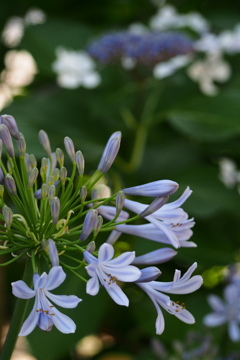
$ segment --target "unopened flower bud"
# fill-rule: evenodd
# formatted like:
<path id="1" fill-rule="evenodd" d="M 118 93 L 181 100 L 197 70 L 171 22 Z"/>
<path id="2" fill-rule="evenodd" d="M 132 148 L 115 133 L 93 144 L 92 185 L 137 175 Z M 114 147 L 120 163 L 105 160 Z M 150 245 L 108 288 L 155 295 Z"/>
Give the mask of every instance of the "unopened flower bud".
<path id="1" fill-rule="evenodd" d="M 64 138 L 64 143 L 65 149 L 68 155 L 73 163 L 75 162 L 75 150 L 73 142 L 71 138 L 67 137 Z"/>
<path id="2" fill-rule="evenodd" d="M 8 206 L 4 205 L 2 209 L 2 213 L 5 221 L 6 227 L 9 229 L 11 226 L 13 218 L 13 214 L 12 210 Z"/>
<path id="3" fill-rule="evenodd" d="M 4 184 L 4 177 L 5 179 L 4 174 L 2 168 L 0 166 L 0 184 Z"/>
<path id="4" fill-rule="evenodd" d="M 32 168 L 37 167 L 37 161 L 34 155 L 32 154 L 30 154 L 29 159 L 29 163 L 31 167 Z"/>
<path id="5" fill-rule="evenodd" d="M 57 224 L 60 212 L 60 201 L 58 197 L 54 197 L 51 202 L 50 204 L 50 208 L 53 224 L 55 225 Z"/>
<path id="6" fill-rule="evenodd" d="M 3 115 L 1 115 L 1 123 L 7 126 L 11 135 L 12 136 L 16 139 L 18 140 L 20 138 L 20 134 L 18 129 L 17 124 L 13 116 L 5 114 Z"/>
<path id="7" fill-rule="evenodd" d="M 3 145 L 1 138 L 0 141 L 0 160 L 2 156 L 2 143 Z"/>
<path id="8" fill-rule="evenodd" d="M 103 184 L 100 184 L 95 187 L 94 188 L 91 193 L 91 197 L 93 200 L 98 199 L 105 198 L 109 198 L 111 195 L 111 190 L 107 185 Z"/>
<path id="9" fill-rule="evenodd" d="M 101 228 L 103 223 L 103 219 L 101 215 L 98 215 L 95 227 L 94 228 L 94 236 L 98 236 L 97 235 L 99 232 Z"/>
<path id="10" fill-rule="evenodd" d="M 54 185 L 50 185 L 48 189 L 48 196 L 50 203 L 51 201 L 54 197 L 56 192 L 56 189 Z"/>
<path id="11" fill-rule="evenodd" d="M 84 202 L 87 196 L 88 192 L 86 187 L 84 186 L 83 185 L 80 189 L 80 196 L 81 202 Z"/>
<path id="12" fill-rule="evenodd" d="M 2 200 L 4 193 L 4 187 L 1 183 L 0 185 L 0 197 Z"/>
<path id="13" fill-rule="evenodd" d="M 80 236 L 80 240 L 82 241 L 86 240 L 91 233 L 94 228 L 95 228 L 97 219 L 98 213 L 96 210 L 92 209 L 88 211 L 85 217 L 82 230 Z"/>
<path id="14" fill-rule="evenodd" d="M 13 162 L 11 161 L 7 161 L 7 169 L 9 174 L 12 175 L 13 170 L 14 166 Z M 10 160 L 12 160 L 11 157 Z"/>
<path id="15" fill-rule="evenodd" d="M 45 157 L 43 157 L 41 163 L 41 167 L 43 172 L 46 173 L 47 173 L 48 167 L 48 159 Z"/>
<path id="16" fill-rule="evenodd" d="M 59 174 L 60 180 L 63 186 L 65 184 L 67 176 L 67 169 L 65 167 L 61 167 L 60 170 Z"/>
<path id="17" fill-rule="evenodd" d="M 11 158 L 15 157 L 14 147 L 13 144 L 11 135 L 7 126 L 3 124 L 1 124 L 0 127 L 0 137 L 2 141 L 5 146 L 8 153 Z"/>
<path id="18" fill-rule="evenodd" d="M 56 151 L 56 158 L 58 162 L 60 167 L 62 167 L 64 164 L 64 155 L 63 151 L 59 148 L 57 148 Z"/>
<path id="19" fill-rule="evenodd" d="M 143 218 L 149 215 L 150 215 L 159 209 L 167 202 L 169 198 L 168 196 L 163 196 L 165 197 L 158 197 L 154 199 L 152 203 L 148 206 L 147 206 L 145 210 L 140 213 L 139 216 Z"/>
<path id="20" fill-rule="evenodd" d="M 17 195 L 17 191 L 15 182 L 13 178 L 10 174 L 7 174 L 5 177 L 5 178 L 4 182 L 5 186 L 11 195 L 15 196 Z"/>
<path id="21" fill-rule="evenodd" d="M 96 246 L 96 245 L 94 241 L 92 241 L 87 245 L 86 250 L 87 251 L 92 254 L 93 254 L 94 250 L 95 252 Z"/>
<path id="22" fill-rule="evenodd" d="M 39 135 L 39 140 L 42 146 L 49 157 L 51 157 L 51 152 L 52 154 L 51 149 L 50 142 L 47 134 L 44 130 L 40 130 Z"/>
<path id="23" fill-rule="evenodd" d="M 27 172 L 29 172 L 31 169 L 32 168 L 30 164 L 30 155 L 27 153 L 25 153 L 24 158 L 24 160 Z"/>
<path id="24" fill-rule="evenodd" d="M 116 213 L 117 215 L 120 214 L 121 211 L 123 207 L 125 198 L 125 193 L 124 195 L 123 191 L 119 191 L 118 195 L 117 193 L 116 202 Z"/>
<path id="25" fill-rule="evenodd" d="M 44 251 L 49 255 L 52 267 L 53 266 L 59 266 L 59 258 L 57 248 L 55 243 L 56 242 L 51 239 L 47 239 L 49 240 L 42 240 L 41 244 Z"/>
<path id="26" fill-rule="evenodd" d="M 48 190 L 49 186 L 48 185 L 44 183 L 43 185 L 42 183 L 41 191 L 41 195 L 42 199 L 45 199 L 48 195 Z"/>
<path id="27" fill-rule="evenodd" d="M 114 133 L 113 133 L 109 139 L 106 145 L 100 161 L 98 167 L 98 168 L 102 173 L 106 173 L 109 169 L 114 161 L 118 153 L 120 147 L 121 137 L 121 133 L 122 132 L 118 131 Z"/>
<path id="28" fill-rule="evenodd" d="M 21 134 L 17 143 L 18 149 L 20 156 L 24 156 L 26 152 L 26 142 L 24 136 Z"/>
<path id="29" fill-rule="evenodd" d="M 32 188 L 37 178 L 39 172 L 37 168 L 35 167 L 29 172 L 28 177 L 28 187 L 31 188 Z"/>
<path id="30" fill-rule="evenodd" d="M 113 244 L 116 242 L 121 235 L 122 233 L 119 231 L 113 230 L 108 237 L 106 241 L 106 243 Z"/>
<path id="31" fill-rule="evenodd" d="M 83 175 L 84 173 L 84 158 L 82 153 L 80 150 L 76 152 L 76 163 L 79 175 Z"/>
<path id="32" fill-rule="evenodd" d="M 147 267 L 149 268 L 141 269 L 141 274 L 140 278 L 136 281 L 136 283 L 141 282 L 148 282 L 156 280 L 161 274 L 161 271 L 156 267 Z"/>
<path id="33" fill-rule="evenodd" d="M 53 172 L 53 175 L 54 183 L 58 181 L 59 180 L 60 172 L 58 168 L 55 168 Z"/>

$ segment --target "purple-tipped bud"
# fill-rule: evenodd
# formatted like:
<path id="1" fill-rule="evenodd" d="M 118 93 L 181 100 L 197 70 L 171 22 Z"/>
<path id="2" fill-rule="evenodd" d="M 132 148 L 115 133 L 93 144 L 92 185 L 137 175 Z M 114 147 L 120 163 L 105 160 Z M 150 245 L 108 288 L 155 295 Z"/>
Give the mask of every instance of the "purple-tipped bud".
<path id="1" fill-rule="evenodd" d="M 59 148 L 57 148 L 56 151 L 56 158 L 58 162 L 60 167 L 62 167 L 64 164 L 64 155 L 63 151 Z"/>
<path id="2" fill-rule="evenodd" d="M 59 266 L 59 258 L 57 248 L 55 242 L 51 239 L 47 239 L 49 240 L 42 240 L 41 244 L 43 249 L 49 256 L 51 263 L 52 266 Z"/>
<path id="3" fill-rule="evenodd" d="M 152 202 L 143 212 L 138 215 L 143 218 L 149 215 L 150 215 L 159 209 L 167 202 L 169 198 L 168 196 L 163 196 L 165 197 L 159 197 L 155 198 Z"/>
<path id="4" fill-rule="evenodd" d="M 5 205 L 4 207 L 3 205 L 2 212 L 5 222 L 7 228 L 10 229 L 12 223 L 13 217 L 13 213 L 11 209 L 10 207 L 9 209 L 9 207 Z"/>
<path id="5" fill-rule="evenodd" d="M 55 168 L 53 172 L 53 175 L 54 183 L 58 181 L 59 180 L 60 172 L 58 168 Z"/>
<path id="6" fill-rule="evenodd" d="M 3 115 L 1 115 L 1 123 L 7 126 L 11 135 L 12 136 L 16 139 L 18 140 L 20 138 L 20 134 L 18 129 L 17 124 L 13 116 L 5 114 Z"/>
<path id="7" fill-rule="evenodd" d="M 55 185 L 50 185 L 48 188 L 48 197 L 50 202 L 52 201 L 55 196 L 56 192 L 56 190 Z"/>
<path id="8" fill-rule="evenodd" d="M 102 173 L 106 173 L 109 169 L 114 161 L 118 153 L 120 147 L 121 137 L 121 133 L 122 132 L 118 131 L 114 133 L 113 133 L 109 139 L 106 145 L 100 161 L 98 167 L 98 168 Z"/>
<path id="9" fill-rule="evenodd" d="M 94 228 L 94 236 L 98 236 L 97 235 L 99 232 L 101 228 L 103 223 L 103 219 L 101 215 L 98 215 L 95 227 Z"/>
<path id="10" fill-rule="evenodd" d="M 11 161 L 7 161 L 7 169 L 9 174 L 12 175 L 13 170 L 14 166 L 14 165 Z"/>
<path id="11" fill-rule="evenodd" d="M 65 149 L 70 159 L 74 164 L 75 162 L 75 149 L 72 139 L 68 137 L 65 137 L 64 139 L 64 143 Z"/>
<path id="12" fill-rule="evenodd" d="M 2 156 L 2 150 L 3 144 L 1 138 L 0 141 L 0 160 Z"/>
<path id="13" fill-rule="evenodd" d="M 57 224 L 60 212 L 60 201 L 58 197 L 54 197 L 51 202 L 50 204 L 50 208 L 53 224 L 55 225 Z"/>
<path id="14" fill-rule="evenodd" d="M 161 248 L 163 249 L 158 249 L 151 252 L 145 254 L 141 256 L 136 257 L 133 262 L 133 264 L 138 265 L 154 265 L 163 263 L 168 261 L 174 257 L 177 253 L 176 251 L 170 248 Z"/>
<path id="15" fill-rule="evenodd" d="M 47 134 L 44 130 L 40 130 L 39 135 L 39 139 L 40 143 L 45 151 L 50 158 L 51 156 L 51 152 L 52 154 L 51 149 L 50 142 Z"/>
<path id="16" fill-rule="evenodd" d="M 38 176 L 39 171 L 38 170 L 35 166 L 29 173 L 28 176 L 28 187 L 31 188 L 32 188 Z"/>
<path id="17" fill-rule="evenodd" d="M 94 250 L 95 252 L 96 246 L 96 245 L 94 241 L 92 241 L 87 245 L 86 250 L 87 251 L 92 254 L 93 254 Z"/>
<path id="18" fill-rule="evenodd" d="M 158 181 L 152 182 L 145 184 L 128 188 L 123 189 L 123 192 L 128 195 L 149 196 L 157 197 L 166 196 L 170 195 L 177 191 L 178 187 L 179 187 L 178 183 L 175 182 L 170 180 L 160 180 Z"/>
<path id="19" fill-rule="evenodd" d="M 84 158 L 82 153 L 80 150 L 76 152 L 76 156 L 75 159 L 79 175 L 83 175 L 84 173 Z"/>
<path id="20" fill-rule="evenodd" d="M 63 186 L 65 184 L 67 176 L 67 169 L 65 167 L 61 167 L 60 170 L 59 174 L 60 180 Z"/>
<path id="21" fill-rule="evenodd" d="M 83 185 L 80 189 L 80 196 L 81 202 L 84 202 L 87 196 L 88 192 L 86 187 L 84 186 Z"/>
<path id="22" fill-rule="evenodd" d="M 149 268 L 141 269 L 141 274 L 140 278 L 136 281 L 136 283 L 141 282 L 148 282 L 156 280 L 161 274 L 161 271 L 156 267 L 147 267 Z"/>
<path id="23" fill-rule="evenodd" d="M 13 144 L 11 135 L 9 130 L 7 126 L 3 124 L 1 124 L 0 127 L 0 137 L 2 141 L 5 146 L 8 153 L 11 158 L 15 157 L 14 147 Z"/>
<path id="24" fill-rule="evenodd" d="M 117 193 L 116 202 L 116 213 L 117 215 L 120 214 L 121 211 L 123 207 L 125 198 L 125 193 L 124 195 L 123 191 L 119 191 L 118 195 Z"/>
<path id="25" fill-rule="evenodd" d="M 94 228 L 95 228 L 97 220 L 98 213 L 96 210 L 92 209 L 88 211 L 85 217 L 82 230 L 80 236 L 80 240 L 82 241 L 86 240 L 91 233 Z"/>
<path id="26" fill-rule="evenodd" d="M 5 177 L 4 182 L 5 186 L 11 195 L 15 196 L 17 195 L 17 191 L 15 182 L 13 178 L 10 174 L 7 174 Z"/>
<path id="27" fill-rule="evenodd" d="M 17 143 L 18 149 L 20 156 L 24 156 L 26 152 L 26 142 L 24 137 L 21 133 Z"/>

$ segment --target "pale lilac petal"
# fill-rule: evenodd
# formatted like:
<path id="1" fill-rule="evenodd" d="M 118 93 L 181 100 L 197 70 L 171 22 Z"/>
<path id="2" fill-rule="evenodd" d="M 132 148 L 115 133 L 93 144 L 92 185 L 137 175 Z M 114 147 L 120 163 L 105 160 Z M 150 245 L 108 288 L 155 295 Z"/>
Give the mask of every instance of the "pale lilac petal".
<path id="1" fill-rule="evenodd" d="M 130 195 L 149 196 L 157 197 L 162 196 L 167 196 L 176 192 L 179 186 L 176 182 L 169 180 L 160 180 L 158 181 L 157 181 L 141 185 L 123 189 L 122 191 L 126 194 Z"/>
<path id="2" fill-rule="evenodd" d="M 88 279 L 86 290 L 87 293 L 93 296 L 95 296 L 99 291 L 99 281 L 97 276 L 92 277 L 89 281 Z"/>
<path id="3" fill-rule="evenodd" d="M 183 276 L 182 275 L 181 281 L 185 281 L 189 279 L 190 279 L 191 276 L 194 271 L 196 270 L 197 266 L 197 262 L 194 262 L 192 266 L 187 270 Z"/>
<path id="4" fill-rule="evenodd" d="M 78 303 L 82 301 L 83 300 L 74 295 L 59 295 L 51 294 L 50 292 L 46 291 L 46 296 L 52 301 L 56 304 L 62 307 L 67 308 L 75 308 L 78 304 Z"/>
<path id="5" fill-rule="evenodd" d="M 131 282 L 135 281 L 141 276 L 141 272 L 137 267 L 129 265 L 130 266 L 120 267 L 114 267 L 102 264 L 102 270 L 107 274 L 111 274 L 112 276 L 116 276 L 118 280 L 126 282 Z"/>
<path id="6" fill-rule="evenodd" d="M 214 311 L 219 312 L 224 312 L 226 309 L 226 307 L 224 303 L 218 296 L 214 295 L 209 295 L 207 299 L 208 301 L 208 302 Z"/>
<path id="7" fill-rule="evenodd" d="M 99 248 L 98 257 L 98 261 L 100 262 L 104 262 L 109 260 L 112 259 L 112 258 L 114 254 L 114 249 L 112 245 L 110 244 L 105 243 Z"/>
<path id="8" fill-rule="evenodd" d="M 65 334 L 72 333 L 74 333 L 76 329 L 76 325 L 73 321 L 72 319 L 71 319 L 66 315 L 62 313 L 55 308 L 54 309 L 53 313 L 56 315 L 52 315 L 52 320 L 54 324 L 58 330 Z"/>
<path id="9" fill-rule="evenodd" d="M 190 190 L 189 186 L 188 186 L 180 197 L 176 200 L 172 202 L 165 205 L 163 206 L 168 210 L 172 210 L 180 207 L 188 198 L 192 193 L 192 190 Z"/>
<path id="10" fill-rule="evenodd" d="M 200 288 L 203 282 L 203 278 L 199 275 L 195 275 L 197 276 L 194 276 L 190 279 L 184 282 L 180 281 L 176 282 L 157 282 L 153 285 L 156 290 L 166 292 L 172 294 L 184 294 L 191 293 L 195 291 Z"/>
<path id="11" fill-rule="evenodd" d="M 239 301 L 240 295 L 239 291 L 239 287 L 238 287 L 234 284 L 229 284 L 229 285 L 225 287 L 224 292 L 224 296 L 226 300 L 229 305 L 236 303 L 238 301 Z"/>
<path id="12" fill-rule="evenodd" d="M 174 248 L 179 248 L 180 244 L 179 245 L 179 241 L 177 237 L 174 233 L 174 232 L 168 229 L 166 225 L 162 222 L 154 218 L 153 215 L 149 215 L 151 216 L 147 216 L 146 219 L 158 228 L 166 235 L 170 242 L 172 246 L 176 247 Z"/>
<path id="13" fill-rule="evenodd" d="M 10 285 L 12 285 L 12 291 L 13 295 L 14 295 L 19 298 L 24 299 L 28 299 L 33 298 L 36 294 L 36 292 L 30 288 L 29 288 L 27 284 L 21 280 L 14 282 Z"/>
<path id="14" fill-rule="evenodd" d="M 51 331 L 53 324 L 52 318 L 47 315 L 43 312 L 41 312 L 40 311 L 39 316 L 38 324 L 37 324 L 40 329 L 44 331 L 49 331 L 47 332 Z"/>
<path id="15" fill-rule="evenodd" d="M 149 268 L 141 269 L 141 275 L 139 279 L 138 278 L 137 283 L 140 282 L 148 282 L 156 280 L 156 278 L 160 276 L 161 275 L 161 271 L 156 267 L 147 267 Z"/>
<path id="16" fill-rule="evenodd" d="M 106 241 L 106 243 L 113 244 L 116 242 L 121 235 L 121 232 L 114 230 L 113 230 L 108 237 Z"/>
<path id="17" fill-rule="evenodd" d="M 128 265 L 132 263 L 135 257 L 135 253 L 134 251 L 132 252 L 126 252 L 113 259 L 109 261 L 109 265 L 112 266 L 117 266 L 115 267 L 122 266 L 120 267 Z"/>
<path id="18" fill-rule="evenodd" d="M 103 215 L 102 216 L 108 220 L 112 220 L 116 215 L 116 207 L 110 206 L 102 205 L 97 208 L 99 214 Z M 119 215 L 116 221 L 120 222 L 125 220 L 128 219 L 129 215 L 126 211 L 122 210 Z"/>
<path id="19" fill-rule="evenodd" d="M 119 305 L 125 306 L 129 306 L 129 301 L 127 297 L 120 287 L 116 284 L 114 285 L 116 286 L 112 286 L 106 287 L 106 289 L 111 298 Z"/>
<path id="20" fill-rule="evenodd" d="M 90 264 L 90 263 L 94 263 L 96 264 L 98 263 L 98 259 L 91 254 L 90 252 L 86 251 L 84 251 L 83 254 L 84 258 L 86 261 L 86 262 Z"/>
<path id="21" fill-rule="evenodd" d="M 168 261 L 177 254 L 177 252 L 170 248 L 161 248 L 163 249 L 158 249 L 154 251 L 148 253 L 141 256 L 136 257 L 132 263 L 132 264 L 139 265 L 151 265 L 163 263 Z"/>
<path id="22" fill-rule="evenodd" d="M 185 323 L 190 324 L 194 324 L 195 322 L 195 318 L 193 316 L 188 310 L 184 309 L 185 310 L 182 310 L 178 312 L 174 312 L 173 315 L 174 315 L 179 319 Z"/>
<path id="23" fill-rule="evenodd" d="M 46 282 L 45 289 L 47 290 L 51 290 L 56 288 L 63 283 L 66 277 L 66 275 L 61 266 L 56 266 L 52 267 L 50 271 L 49 271 L 47 283 Z"/>
<path id="24" fill-rule="evenodd" d="M 88 275 L 92 277 L 95 276 L 97 266 L 99 265 L 95 263 L 92 263 L 85 267 L 86 271 L 87 270 Z"/>
<path id="25" fill-rule="evenodd" d="M 165 321 L 161 310 L 159 306 L 158 307 L 156 303 L 157 314 L 158 314 L 157 317 L 155 325 L 156 330 L 156 334 L 161 335 L 163 333 L 165 326 Z M 153 301 L 154 303 L 156 302 L 154 301 Z"/>
<path id="26" fill-rule="evenodd" d="M 38 277 L 37 284 L 34 285 L 38 287 L 36 288 L 45 288 L 46 285 L 49 278 L 49 274 L 48 276 L 44 271 L 44 274 L 43 272 L 39 278 Z"/>
<path id="27" fill-rule="evenodd" d="M 38 302 L 36 297 L 33 308 L 29 315 L 23 324 L 20 331 L 19 336 L 26 336 L 30 334 L 33 331 L 37 324 L 39 319 L 39 312 L 35 311 L 37 310 L 37 306 Z"/>
<path id="28" fill-rule="evenodd" d="M 193 247 L 197 247 L 197 244 L 191 241 L 181 241 L 180 239 L 179 243 L 180 241 L 180 247 L 184 247 L 186 248 Z"/>
<path id="29" fill-rule="evenodd" d="M 229 322 L 228 327 L 229 336 L 232 341 L 237 342 L 240 340 L 240 334 L 239 323 L 236 322 L 238 321 L 233 320 Z"/>
<path id="30" fill-rule="evenodd" d="M 221 325 L 227 321 L 226 316 L 224 313 L 211 313 L 207 315 L 203 318 L 203 322 L 206 326 L 215 327 Z"/>

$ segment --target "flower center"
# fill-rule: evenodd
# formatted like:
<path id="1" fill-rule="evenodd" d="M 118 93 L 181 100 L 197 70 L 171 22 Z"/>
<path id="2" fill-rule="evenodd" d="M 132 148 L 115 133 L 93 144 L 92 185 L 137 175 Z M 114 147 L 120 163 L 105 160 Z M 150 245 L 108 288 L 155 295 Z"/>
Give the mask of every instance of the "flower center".
<path id="1" fill-rule="evenodd" d="M 105 283 L 106 281 L 107 285 L 110 285 L 116 282 L 117 281 L 117 277 L 115 276 L 110 275 L 112 274 L 106 274 L 108 278 L 105 278 L 103 279 Z"/>
<path id="2" fill-rule="evenodd" d="M 181 305 L 179 301 L 174 302 L 172 301 L 171 300 L 171 304 L 168 310 L 168 312 L 173 313 L 175 312 L 176 313 L 183 311 L 185 308 L 185 303 L 181 303 Z"/>

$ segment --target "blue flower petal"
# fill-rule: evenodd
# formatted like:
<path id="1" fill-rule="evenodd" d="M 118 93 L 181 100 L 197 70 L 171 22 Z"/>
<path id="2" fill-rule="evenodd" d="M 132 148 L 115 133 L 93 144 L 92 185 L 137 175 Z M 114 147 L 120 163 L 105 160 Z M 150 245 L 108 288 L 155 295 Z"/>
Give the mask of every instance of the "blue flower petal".
<path id="1" fill-rule="evenodd" d="M 52 318 L 50 316 L 43 312 L 40 312 L 38 323 L 39 324 L 37 324 L 40 329 L 44 331 L 48 331 L 47 332 L 51 331 L 53 324 Z"/>
<path id="2" fill-rule="evenodd" d="M 138 280 L 141 275 L 141 272 L 137 267 L 129 265 L 130 266 L 120 267 L 114 267 L 106 265 L 106 266 L 102 264 L 101 267 L 103 271 L 107 274 L 109 274 L 112 276 L 116 276 L 118 280 L 126 282 L 132 282 Z"/>
<path id="3" fill-rule="evenodd" d="M 131 264 L 135 258 L 135 253 L 134 251 L 132 252 L 126 252 L 113 259 L 109 261 L 109 265 L 114 266 L 120 266 L 122 267 Z"/>
<path id="4" fill-rule="evenodd" d="M 51 290 L 56 288 L 60 285 L 62 284 L 66 277 L 66 275 L 63 270 L 62 267 L 58 266 L 53 266 L 55 267 L 52 267 L 50 271 L 49 271 L 47 283 L 46 282 L 45 289 L 47 290 Z"/>
<path id="5" fill-rule="evenodd" d="M 125 306 L 129 306 L 129 301 L 126 295 L 125 294 L 117 284 L 110 286 L 106 287 L 106 289 L 111 298 L 119 305 Z"/>
<path id="6" fill-rule="evenodd" d="M 114 254 L 114 249 L 112 245 L 110 244 L 104 243 L 99 249 L 98 257 L 98 261 L 101 262 L 107 261 L 111 259 L 113 259 L 112 258 Z"/>
<path id="7" fill-rule="evenodd" d="M 73 320 L 66 315 L 62 313 L 58 310 L 55 307 L 53 311 L 54 315 L 52 315 L 52 320 L 57 329 L 63 333 L 67 334 L 70 333 L 74 333 L 76 329 L 76 325 Z"/>
<path id="8" fill-rule="evenodd" d="M 87 293 L 93 296 L 97 294 L 99 291 L 99 283 L 98 278 L 99 277 L 96 276 L 92 277 L 89 281 L 88 279 L 86 290 Z"/>
<path id="9" fill-rule="evenodd" d="M 29 288 L 27 284 L 21 280 L 14 282 L 10 285 L 12 285 L 12 291 L 13 295 L 22 299 L 29 299 L 34 297 L 36 293 L 35 291 L 30 288 Z"/>
<path id="10" fill-rule="evenodd" d="M 56 304 L 62 307 L 67 308 L 75 308 L 78 304 L 78 303 L 82 301 L 83 300 L 74 295 L 59 295 L 51 294 L 50 292 L 46 291 L 46 296 L 52 301 Z"/>
<path id="11" fill-rule="evenodd" d="M 86 261 L 86 262 L 90 264 L 91 263 L 96 263 L 96 264 L 98 263 L 98 259 L 91 254 L 90 252 L 86 251 L 84 251 L 83 254 L 84 258 Z"/>
<path id="12" fill-rule="evenodd" d="M 36 326 L 38 322 L 40 313 L 35 310 L 37 310 L 37 306 L 38 302 L 36 297 L 35 302 L 33 308 L 31 312 L 23 324 L 19 334 L 19 336 L 26 336 L 31 333 Z"/>

